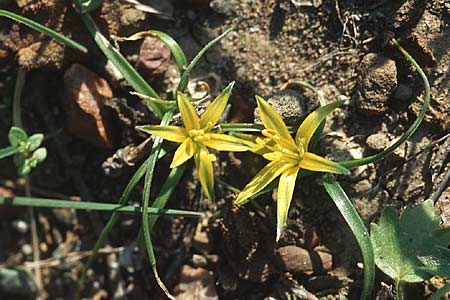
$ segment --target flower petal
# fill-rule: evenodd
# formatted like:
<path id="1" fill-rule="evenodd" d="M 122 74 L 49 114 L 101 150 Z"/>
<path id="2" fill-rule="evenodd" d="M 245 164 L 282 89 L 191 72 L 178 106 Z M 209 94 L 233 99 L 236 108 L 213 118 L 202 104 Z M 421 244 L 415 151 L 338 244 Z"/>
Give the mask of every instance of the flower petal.
<path id="1" fill-rule="evenodd" d="M 260 96 L 256 96 L 259 114 L 262 122 L 266 129 L 271 129 L 278 133 L 282 137 L 288 140 L 293 141 L 291 136 L 285 124 L 279 115 L 271 105 Z"/>
<path id="2" fill-rule="evenodd" d="M 194 145 L 191 138 L 187 138 L 177 149 L 174 155 L 174 157 L 170 166 L 170 168 L 173 168 L 179 166 L 192 157 L 194 153 Z"/>
<path id="3" fill-rule="evenodd" d="M 200 123 L 198 115 L 192 104 L 189 100 L 187 96 L 180 92 L 178 92 L 177 96 L 177 100 L 179 111 L 180 111 L 183 122 L 187 130 L 196 129 L 200 129 Z"/>
<path id="4" fill-rule="evenodd" d="M 316 110 L 307 116 L 307 117 L 302 123 L 298 129 L 295 139 L 297 145 L 301 147 L 300 142 L 301 142 L 306 152 L 308 148 L 309 143 L 316 130 L 320 125 L 322 121 L 326 118 L 327 115 L 335 109 L 341 106 L 345 101 L 337 101 L 339 102 L 332 103 L 321 107 Z"/>
<path id="5" fill-rule="evenodd" d="M 172 126 L 144 125 L 146 126 L 138 126 L 137 129 L 142 131 L 162 138 L 173 142 L 177 142 L 180 143 L 184 141 L 188 136 L 186 129 L 182 127 Z"/>
<path id="6" fill-rule="evenodd" d="M 212 161 L 215 160 L 213 155 L 209 153 L 204 145 L 201 149 L 194 154 L 195 163 L 197 168 L 201 185 L 206 194 L 209 199 L 214 200 L 214 177 Z"/>
<path id="7" fill-rule="evenodd" d="M 251 197 L 263 189 L 276 178 L 284 171 L 289 168 L 293 166 L 280 161 L 272 161 L 256 174 L 255 176 L 246 186 L 240 193 L 235 201 L 236 204 L 239 205 L 245 204 L 248 200 Z"/>
<path id="8" fill-rule="evenodd" d="M 313 171 L 321 172 L 325 172 L 339 174 L 350 174 L 350 171 L 344 167 L 335 162 L 329 160 L 317 155 L 310 152 L 305 152 L 303 157 L 299 164 L 300 168 L 301 168 Z"/>
<path id="9" fill-rule="evenodd" d="M 285 228 L 289 209 L 293 194 L 298 171 L 299 171 L 300 167 L 292 167 L 287 170 L 281 174 L 278 187 L 277 196 L 277 230 L 276 241 L 279 240 Z"/>
<path id="10" fill-rule="evenodd" d="M 200 118 L 200 128 L 204 128 L 209 125 L 209 123 L 213 126 L 218 122 L 220 118 L 226 107 L 229 98 L 231 94 L 231 91 L 234 85 L 234 82 L 231 82 L 224 90 L 208 107 L 205 111 Z"/>
<path id="11" fill-rule="evenodd" d="M 210 140 L 204 140 L 203 143 L 205 146 L 221 151 L 235 151 L 233 152 L 242 151 L 246 151 L 252 148 L 246 142 L 236 137 L 223 134 L 217 134 L 211 133 L 207 135 Z"/>

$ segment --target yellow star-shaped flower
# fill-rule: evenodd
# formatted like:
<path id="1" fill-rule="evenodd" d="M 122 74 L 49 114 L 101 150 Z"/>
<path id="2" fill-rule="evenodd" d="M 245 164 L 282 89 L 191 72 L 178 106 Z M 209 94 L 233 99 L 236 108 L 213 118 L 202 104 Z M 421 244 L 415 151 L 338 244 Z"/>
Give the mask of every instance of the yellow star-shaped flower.
<path id="1" fill-rule="evenodd" d="M 342 166 L 308 151 L 308 146 L 314 133 L 326 116 L 334 109 L 340 106 L 343 102 L 337 102 L 321 107 L 309 115 L 299 127 L 294 140 L 290 134 L 286 126 L 278 114 L 269 103 L 260 97 L 256 96 L 259 111 L 262 122 L 265 128 L 262 133 L 266 138 L 256 138 L 256 144 L 252 151 L 259 153 L 266 159 L 270 161 L 262 170 L 258 172 L 255 176 L 240 193 L 235 201 L 239 205 L 246 203 L 248 199 L 263 189 L 271 182 L 280 176 L 277 194 L 277 233 L 276 240 L 278 241 L 285 227 L 290 204 L 293 194 L 297 175 L 300 169 L 304 169 L 312 171 L 333 173 L 338 174 L 350 174 L 349 170 Z"/>
<path id="2" fill-rule="evenodd" d="M 215 133 L 212 131 L 226 107 L 234 82 L 232 82 L 208 107 L 200 118 L 186 95 L 178 92 L 177 97 L 177 103 L 185 127 L 149 125 L 139 127 L 140 130 L 173 142 L 181 143 L 175 153 L 170 167 L 173 168 L 182 164 L 193 156 L 198 171 L 200 182 L 208 198 L 214 199 L 214 178 L 212 162 L 216 159 L 214 155 L 209 153 L 208 148 L 215 149 L 221 151 L 246 151 L 250 149 L 247 143 L 239 138 L 219 133 Z"/>

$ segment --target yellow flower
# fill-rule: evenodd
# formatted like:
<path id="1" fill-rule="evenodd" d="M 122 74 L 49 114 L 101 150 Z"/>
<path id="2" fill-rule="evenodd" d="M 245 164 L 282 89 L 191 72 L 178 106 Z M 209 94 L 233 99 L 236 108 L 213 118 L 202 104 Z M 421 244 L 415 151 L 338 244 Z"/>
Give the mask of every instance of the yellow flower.
<path id="1" fill-rule="evenodd" d="M 214 126 L 215 126 L 226 107 L 234 82 L 232 82 L 208 107 L 200 118 L 188 98 L 183 94 L 178 91 L 177 98 L 177 103 L 185 127 L 149 125 L 138 127 L 140 130 L 173 142 L 181 143 L 175 153 L 170 167 L 173 168 L 182 164 L 193 157 L 198 171 L 200 182 L 208 198 L 214 199 L 214 178 L 212 162 L 216 159 L 214 155 L 209 153 L 208 148 L 215 149 L 221 151 L 246 151 L 250 149 L 248 145 L 241 139 L 229 135 L 211 132 Z"/>
<path id="2" fill-rule="evenodd" d="M 304 169 L 312 171 L 333 173 L 340 174 L 350 174 L 349 170 L 342 166 L 336 163 L 314 154 L 308 151 L 308 146 L 314 133 L 326 116 L 334 109 L 340 106 L 343 102 L 337 102 L 321 107 L 309 115 L 299 127 L 294 140 L 290 134 L 286 126 L 280 117 L 270 104 L 260 97 L 256 96 L 258 107 L 262 122 L 265 128 L 262 133 L 266 138 L 256 138 L 256 144 L 252 151 L 259 153 L 266 159 L 270 161 L 262 170 L 258 172 L 255 176 L 240 193 L 235 201 L 239 205 L 246 203 L 248 199 L 263 189 L 271 182 L 280 176 L 277 194 L 277 233 L 276 240 L 278 241 L 285 227 L 290 204 L 293 194 L 297 175 L 300 169 Z"/>

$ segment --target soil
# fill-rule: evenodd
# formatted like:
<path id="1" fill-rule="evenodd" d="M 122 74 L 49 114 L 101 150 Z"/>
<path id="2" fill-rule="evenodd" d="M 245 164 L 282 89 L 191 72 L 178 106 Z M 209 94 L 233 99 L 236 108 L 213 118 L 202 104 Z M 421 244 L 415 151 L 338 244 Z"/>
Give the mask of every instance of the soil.
<path id="1" fill-rule="evenodd" d="M 391 143 L 407 129 L 420 111 L 424 93 L 420 78 L 401 55 L 387 43 L 388 37 L 395 36 L 424 69 L 431 83 L 432 105 L 420 128 L 407 143 L 382 162 L 356 168 L 352 176 L 338 178 L 367 225 L 378 220 L 383 207 L 392 206 L 400 210 L 433 197 L 444 225 L 450 225 L 450 186 L 444 181 L 449 168 L 450 139 L 443 138 L 450 129 L 450 4 L 445 0 L 362 1 L 358 0 L 238 0 L 140 1 L 160 10 L 162 14 L 147 13 L 125 1 L 105 0 L 93 16 L 105 36 L 126 36 L 139 31 L 153 29 L 164 31 L 176 39 L 190 60 L 209 41 L 231 26 L 241 22 L 237 29 L 209 51 L 194 69 L 188 91 L 196 98 L 200 80 L 208 82 L 214 97 L 230 82 L 236 81 L 227 115 L 229 122 L 254 122 L 255 94 L 269 99 L 288 123 L 297 123 L 319 105 L 315 95 L 294 82 L 307 81 L 316 87 L 328 103 L 343 99 L 349 101 L 329 117 L 317 152 L 337 161 L 360 158 L 375 153 Z M 68 0 L 7 0 L 0 3 L 0 7 L 26 16 L 65 34 L 88 47 L 88 54 L 79 53 L 11 21 L 0 18 L 0 147 L 7 146 L 7 133 L 12 123 L 12 96 L 19 67 L 26 71 L 21 110 L 24 127 L 28 133 L 42 132 L 51 137 L 44 142 L 49 155 L 29 176 L 32 196 L 86 201 L 116 202 L 130 178 L 150 149 L 145 137 L 134 126 L 158 122 L 139 98 L 129 94 L 130 88 L 96 47 Z M 260 196 L 257 207 L 250 204 L 240 208 L 231 205 L 236 195 L 216 182 L 216 201 L 210 201 L 202 194 L 195 169 L 190 163 L 169 205 L 173 208 L 203 211 L 207 216 L 199 220 L 160 217 L 152 236 L 161 278 L 178 299 L 359 299 L 362 288 L 363 272 L 359 248 L 347 225 L 315 176 L 299 178 L 291 205 L 287 229 L 279 242 L 274 243 L 276 210 L 272 193 Z M 40 299 L 163 299 L 145 254 L 136 242 L 140 226 L 139 215 L 123 215 L 109 236 L 108 242 L 89 273 L 86 286 L 82 289 L 76 286 L 87 258 L 82 253 L 92 248 L 110 214 L 58 209 L 35 209 L 41 262 Z M 0 207 L 0 266 L 18 266 L 32 261 L 31 221 L 28 209 Z M 142 73 L 163 98 L 167 99 L 179 76 L 174 62 L 167 63 L 167 50 L 159 46 L 144 50 L 139 42 L 120 42 L 120 50 L 133 65 L 138 65 Z M 215 167 L 216 175 L 236 188 L 242 188 L 264 164 L 264 160 L 249 153 L 221 153 Z M 0 196 L 23 195 L 25 191 L 24 179 L 18 177 L 11 159 L 0 160 Z M 82 102 L 89 107 L 81 118 L 71 114 L 64 103 L 80 94 L 67 80 L 68 69 L 75 82 L 94 77 L 109 93 L 98 93 L 94 83 L 84 89 Z M 444 279 L 434 278 L 423 283 L 410 285 L 407 299 L 430 299 L 431 293 L 444 284 Z M 378 271 L 374 299 L 389 299 L 390 279 Z M 154 187 L 161 187 L 168 173 L 171 157 L 165 157 L 158 164 Z M 33 290 L 0 294 L 1 299 L 38 299 Z M 101 140 L 92 132 L 100 124 L 113 135 L 112 142 Z M 143 186 L 138 184 L 130 203 L 139 204 Z M 73 73 L 74 65 L 86 71 Z M 75 117 L 84 122 L 77 127 Z M 149 53 L 145 59 L 139 53 Z"/>

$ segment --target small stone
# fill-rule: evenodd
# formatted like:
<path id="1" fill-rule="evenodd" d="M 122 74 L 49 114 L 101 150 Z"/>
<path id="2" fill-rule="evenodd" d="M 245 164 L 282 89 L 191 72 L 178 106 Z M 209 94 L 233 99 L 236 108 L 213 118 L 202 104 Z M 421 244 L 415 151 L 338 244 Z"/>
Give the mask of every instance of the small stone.
<path id="1" fill-rule="evenodd" d="M 18 233 L 22 234 L 26 234 L 28 231 L 29 227 L 27 223 L 23 220 L 19 219 L 17 219 L 12 222 L 13 229 L 14 228 Z"/>
<path id="2" fill-rule="evenodd" d="M 210 8 L 216 12 L 216 13 L 221 14 L 228 16 L 230 16 L 233 14 L 234 10 L 234 5 L 235 7 L 234 1 L 228 0 L 212 0 L 209 5 L 210 5 Z"/>
<path id="3" fill-rule="evenodd" d="M 22 244 L 21 250 L 24 255 L 28 256 L 32 254 L 33 252 L 32 246 L 29 244 L 24 244 L 23 246 Z"/>
<path id="4" fill-rule="evenodd" d="M 206 269 L 200 268 L 193 268 L 187 265 L 184 265 L 181 271 L 179 283 L 175 286 L 173 294 L 177 299 L 182 300 L 215 300 L 219 299 L 218 295 L 216 290 L 214 277 Z"/>
<path id="5" fill-rule="evenodd" d="M 167 71 L 170 61 L 171 57 L 171 53 L 167 46 L 159 39 L 155 37 L 150 36 L 145 38 L 141 46 L 139 53 L 139 57 L 137 63 L 137 67 L 139 71 L 143 73 L 147 77 L 152 78 L 163 74 Z"/>
<path id="6" fill-rule="evenodd" d="M 332 265 L 332 255 L 326 252 L 320 251 L 309 251 L 303 248 L 295 246 L 290 245 L 279 248 L 276 251 L 276 258 L 280 267 L 283 271 L 287 271 L 293 273 L 303 273 L 309 275 L 322 273 L 331 269 Z"/>
<path id="7" fill-rule="evenodd" d="M 296 91 L 288 89 L 286 89 L 275 93 L 267 100 L 282 118 L 284 122 L 288 125 L 298 126 L 303 118 L 305 117 L 306 111 L 305 107 L 308 100 L 302 95 Z M 255 119 L 255 123 L 261 123 L 260 117 L 258 108 L 257 110 L 256 108 L 254 113 Z"/>
<path id="8" fill-rule="evenodd" d="M 384 133 L 377 133 L 369 136 L 366 140 L 366 144 L 373 150 L 380 151 L 386 148 L 390 142 L 390 139 L 388 135 Z"/>
<path id="9" fill-rule="evenodd" d="M 392 96 L 394 98 L 402 101 L 406 101 L 411 100 L 413 96 L 413 92 L 412 88 L 408 85 L 404 84 L 399 84 L 395 90 Z"/>
<path id="10" fill-rule="evenodd" d="M 382 55 L 374 53 L 368 53 L 362 60 L 357 81 L 356 104 L 359 111 L 368 115 L 382 115 L 387 109 L 387 105 L 390 96 L 397 86 L 397 71 L 395 61 L 384 57 Z"/>
<path id="11" fill-rule="evenodd" d="M 195 267 L 206 267 L 208 265 L 208 261 L 207 260 L 204 256 L 196 254 L 193 254 L 192 259 L 192 263 L 194 266 Z"/>
<path id="12" fill-rule="evenodd" d="M 101 148 L 114 148 L 114 134 L 115 130 L 111 112 L 105 109 L 105 102 L 113 96 L 112 91 L 107 81 L 80 64 L 74 64 L 64 73 L 64 83 L 65 93 L 63 103 L 63 107 L 67 115 L 67 125 L 69 132 L 94 145 Z"/>

